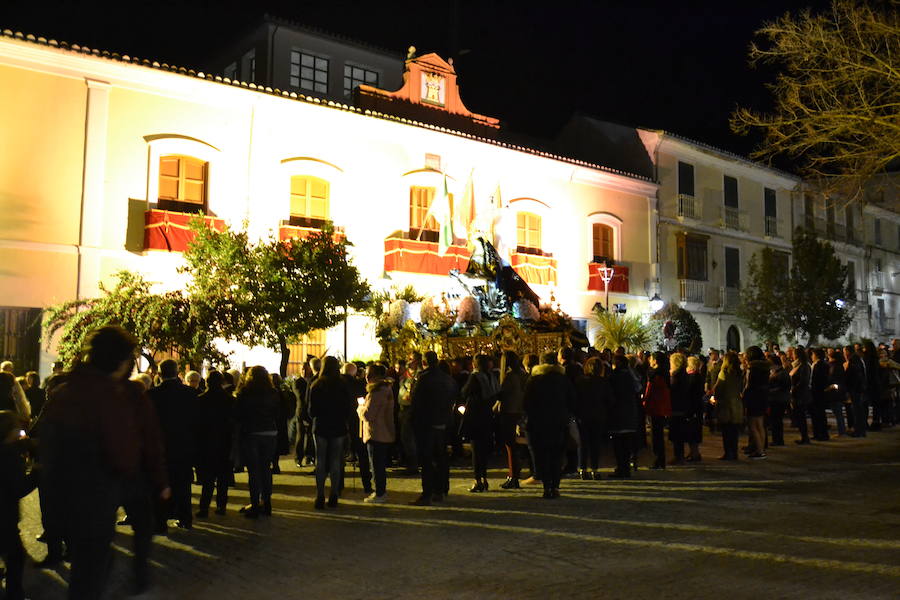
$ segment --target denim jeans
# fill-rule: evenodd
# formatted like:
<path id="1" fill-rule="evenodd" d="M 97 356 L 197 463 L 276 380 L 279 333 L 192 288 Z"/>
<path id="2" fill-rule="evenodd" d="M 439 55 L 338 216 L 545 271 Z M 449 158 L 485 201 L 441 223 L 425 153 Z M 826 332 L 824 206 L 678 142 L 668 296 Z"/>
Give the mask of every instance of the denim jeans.
<path id="1" fill-rule="evenodd" d="M 389 454 L 392 444 L 386 442 L 370 441 L 367 443 L 368 455 L 372 473 L 374 478 L 375 492 L 376 496 L 383 496 L 386 492 L 386 471 Z"/>
<path id="2" fill-rule="evenodd" d="M 315 435 L 316 447 L 316 460 L 315 471 L 317 491 L 317 498 L 324 498 L 325 485 L 326 477 L 330 478 L 331 486 L 331 495 L 337 497 L 339 493 L 341 478 L 341 467 L 344 451 L 346 436 L 336 437 L 327 437 Z"/>
<path id="3" fill-rule="evenodd" d="M 834 402 L 829 405 L 830 410 L 834 416 L 836 423 L 838 435 L 844 435 L 846 432 L 846 428 L 843 410 L 843 403 L 839 401 L 838 402 Z"/>
<path id="4" fill-rule="evenodd" d="M 250 496 L 250 505 L 259 506 L 261 501 L 266 504 L 270 504 L 272 491 L 272 477 L 271 462 L 276 450 L 276 435 L 247 434 L 241 438 L 241 447 L 242 457 L 248 471 L 248 484 Z"/>

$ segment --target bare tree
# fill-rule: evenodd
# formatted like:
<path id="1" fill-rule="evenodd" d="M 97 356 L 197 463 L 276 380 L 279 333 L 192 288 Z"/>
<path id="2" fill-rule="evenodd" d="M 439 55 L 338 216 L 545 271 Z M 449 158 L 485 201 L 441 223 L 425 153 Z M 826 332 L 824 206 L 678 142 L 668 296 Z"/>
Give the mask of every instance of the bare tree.
<path id="1" fill-rule="evenodd" d="M 775 107 L 770 115 L 740 107 L 731 117 L 731 128 L 740 135 L 761 129 L 763 142 L 753 154 L 753 158 L 770 158 L 779 154 L 799 159 L 804 176 L 826 196 L 840 196 L 848 202 L 859 199 L 866 184 L 875 176 L 897 168 L 900 161 L 900 20 L 897 0 L 884 1 L 874 6 L 854 0 L 834 0 L 829 12 L 819 15 L 804 11 L 795 16 L 789 13 L 756 31 L 763 40 L 750 46 L 750 65 L 771 64 L 779 70 L 776 81 L 768 86 L 774 95 Z"/>

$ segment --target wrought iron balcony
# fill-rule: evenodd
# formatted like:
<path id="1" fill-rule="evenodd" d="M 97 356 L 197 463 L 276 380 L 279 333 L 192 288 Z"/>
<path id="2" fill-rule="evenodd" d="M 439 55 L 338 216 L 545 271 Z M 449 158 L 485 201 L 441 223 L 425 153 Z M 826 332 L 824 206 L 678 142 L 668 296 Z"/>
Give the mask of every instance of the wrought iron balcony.
<path id="1" fill-rule="evenodd" d="M 677 216 L 681 218 L 685 218 L 697 220 L 702 220 L 702 202 L 693 196 L 685 194 L 679 194 L 677 197 Z"/>
<path id="2" fill-rule="evenodd" d="M 706 299 L 706 294 L 707 282 L 705 281 L 686 279 L 679 279 L 680 297 L 681 302 L 705 305 Z"/>
<path id="3" fill-rule="evenodd" d="M 745 212 L 737 208 L 728 206 L 721 206 L 721 225 L 723 228 L 741 231 L 746 231 L 749 229 L 747 220 L 747 216 Z"/>
<path id="4" fill-rule="evenodd" d="M 779 231 L 780 229 L 780 221 L 777 217 L 769 216 L 765 216 L 765 237 L 778 238 L 782 237 Z"/>
<path id="5" fill-rule="evenodd" d="M 720 305 L 723 311 L 727 313 L 735 313 L 740 303 L 740 290 L 737 288 L 724 286 L 720 288 Z"/>
<path id="6" fill-rule="evenodd" d="M 874 271 L 870 273 L 869 288 L 873 295 L 881 295 L 885 288 L 885 273 L 882 271 Z"/>

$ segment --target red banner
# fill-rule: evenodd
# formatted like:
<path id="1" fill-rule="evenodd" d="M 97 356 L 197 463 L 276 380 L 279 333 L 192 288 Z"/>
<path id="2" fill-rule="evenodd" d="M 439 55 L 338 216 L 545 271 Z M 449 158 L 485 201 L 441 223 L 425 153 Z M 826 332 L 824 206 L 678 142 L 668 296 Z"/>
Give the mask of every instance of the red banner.
<path id="1" fill-rule="evenodd" d="M 629 268 L 624 266 L 615 265 L 612 279 L 609 282 L 609 292 L 629 293 Z M 604 266 L 602 263 L 589 263 L 589 269 L 588 290 L 604 292 L 606 289 L 599 270 Z"/>
<path id="2" fill-rule="evenodd" d="M 521 278 L 530 284 L 555 285 L 557 282 L 557 260 L 552 257 L 532 254 L 512 252 L 511 255 L 511 265 Z"/>
<path id="3" fill-rule="evenodd" d="M 175 212 L 156 209 L 150 209 L 145 214 L 144 250 L 161 250 L 173 252 L 184 252 L 195 236 L 189 225 L 192 220 L 200 216 L 196 214 Z M 214 217 L 204 216 L 203 219 L 208 227 L 222 232 L 225 228 L 224 220 Z"/>
<path id="4" fill-rule="evenodd" d="M 450 246 L 444 256 L 438 255 L 438 243 L 405 239 L 391 238 L 385 240 L 384 267 L 385 272 L 397 271 L 439 275 L 447 275 L 451 270 L 456 269 L 463 273 L 467 269 L 469 261 L 471 255 L 465 246 Z"/>

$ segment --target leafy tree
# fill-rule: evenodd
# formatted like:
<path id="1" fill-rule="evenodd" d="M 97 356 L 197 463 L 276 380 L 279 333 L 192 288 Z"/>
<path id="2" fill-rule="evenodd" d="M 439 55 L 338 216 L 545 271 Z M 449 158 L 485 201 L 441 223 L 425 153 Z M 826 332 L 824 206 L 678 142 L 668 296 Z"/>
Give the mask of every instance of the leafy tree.
<path id="1" fill-rule="evenodd" d="M 849 200 L 855 199 L 872 176 L 885 172 L 900 159 L 900 20 L 895 2 L 882 2 L 883 10 L 855 0 L 834 0 L 830 10 L 820 16 L 804 10 L 797 15 L 788 14 L 763 26 L 757 33 L 764 41 L 750 45 L 750 63 L 774 65 L 780 72 L 770 87 L 775 101 L 773 113 L 764 114 L 742 107 L 731 116 L 732 130 L 743 135 L 755 129 L 763 133 L 763 141 L 753 156 L 758 158 L 782 155 L 800 159 L 807 177 L 828 193 L 839 193 Z"/>
<path id="2" fill-rule="evenodd" d="M 100 284 L 102 294 L 98 297 L 71 301 L 49 308 L 44 319 L 44 335 L 49 342 L 58 332 L 57 349 L 59 359 L 70 365 L 81 355 L 87 335 L 96 328 L 106 325 L 117 324 L 134 334 L 140 342 L 142 355 L 154 366 L 161 354 L 177 353 L 183 363 L 199 364 L 204 358 L 216 362 L 225 362 L 226 358 L 213 344 L 212 330 L 192 312 L 189 299 L 179 291 L 157 294 L 151 293 L 151 284 L 135 273 L 123 271 L 116 274 L 117 282 L 112 289 Z"/>
<path id="3" fill-rule="evenodd" d="M 644 325 L 639 316 L 628 316 L 598 308 L 594 311 L 595 331 L 595 340 L 594 345 L 598 350 L 607 349 L 614 350 L 621 346 L 630 352 L 648 348 L 651 341 L 651 335 L 648 327 Z"/>
<path id="4" fill-rule="evenodd" d="M 669 303 L 652 315 L 648 324 L 657 348 L 667 350 L 665 340 L 665 329 L 669 322 L 674 329 L 674 339 L 676 348 L 686 348 L 692 352 L 698 352 L 702 347 L 702 334 L 699 326 L 690 312 L 675 303 Z"/>
<path id="5" fill-rule="evenodd" d="M 786 263 L 777 259 L 777 254 L 768 249 L 759 252 L 751 259 L 748 283 L 742 291 L 742 303 L 738 313 L 748 321 L 753 329 L 769 340 L 778 339 L 782 333 L 793 341 L 805 336 L 810 344 L 816 344 L 820 336 L 834 340 L 845 334 L 852 320 L 853 291 L 847 280 L 848 269 L 837 257 L 831 244 L 820 240 L 810 233 L 798 229 L 793 239 L 793 261 L 788 277 Z"/>
<path id="6" fill-rule="evenodd" d="M 772 248 L 765 248 L 752 256 L 749 262 L 749 270 L 747 282 L 741 292 L 741 303 L 736 314 L 748 322 L 751 328 L 765 340 L 778 340 L 785 329 L 786 311 L 788 307 L 790 291 L 789 286 L 790 276 L 786 253 L 777 253 Z"/>
<path id="7" fill-rule="evenodd" d="M 192 299 L 192 310 L 210 318 L 221 336 L 250 345 L 263 345 L 281 353 L 280 373 L 285 376 L 289 359 L 288 344 L 315 330 L 330 328 L 344 319 L 348 308 L 363 309 L 370 288 L 347 257 L 347 249 L 351 244 L 329 225 L 303 239 L 250 242 L 246 230 L 217 232 L 196 221 L 192 227 L 197 235 L 185 253 L 185 271 L 194 276 L 189 288 Z"/>
<path id="8" fill-rule="evenodd" d="M 791 337 L 796 338 L 798 332 L 805 334 L 810 345 L 816 343 L 820 335 L 829 340 L 839 338 L 846 332 L 852 320 L 851 308 L 855 294 L 847 281 L 848 269 L 837 257 L 831 244 L 821 241 L 811 234 L 798 231 L 793 240 L 793 261 L 785 315 L 785 328 Z"/>

